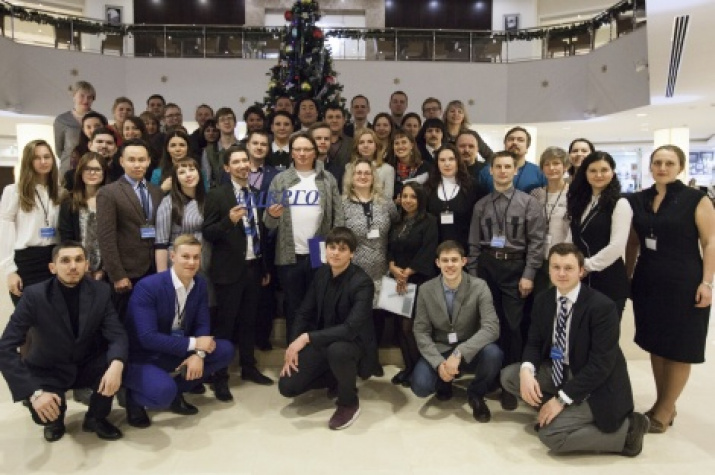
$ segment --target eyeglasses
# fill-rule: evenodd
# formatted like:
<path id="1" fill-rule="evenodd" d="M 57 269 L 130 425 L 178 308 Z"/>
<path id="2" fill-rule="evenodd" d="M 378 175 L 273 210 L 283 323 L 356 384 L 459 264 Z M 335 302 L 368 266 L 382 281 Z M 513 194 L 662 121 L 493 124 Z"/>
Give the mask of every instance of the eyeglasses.
<path id="1" fill-rule="evenodd" d="M 85 172 L 86 172 L 90 174 L 99 174 L 103 172 L 103 170 L 102 168 L 94 167 L 87 167 L 82 171 Z"/>
<path id="2" fill-rule="evenodd" d="M 423 112 L 430 112 L 439 111 L 440 109 L 441 108 L 435 106 L 433 107 L 427 107 L 423 108 Z"/>
<path id="3" fill-rule="evenodd" d="M 293 148 L 292 150 L 296 153 L 300 154 L 301 153 L 309 153 L 314 151 L 315 149 L 312 147 L 308 148 Z"/>

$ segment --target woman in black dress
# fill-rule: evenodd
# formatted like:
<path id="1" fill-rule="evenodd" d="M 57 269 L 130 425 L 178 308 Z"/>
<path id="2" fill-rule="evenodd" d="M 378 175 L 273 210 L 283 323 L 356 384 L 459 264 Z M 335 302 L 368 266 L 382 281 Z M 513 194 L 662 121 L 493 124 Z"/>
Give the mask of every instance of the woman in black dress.
<path id="1" fill-rule="evenodd" d="M 464 249 L 469 249 L 468 239 L 473 208 L 477 200 L 476 187 L 465 165 L 454 146 L 450 144 L 445 144 L 435 152 L 438 173 L 432 173 L 427 182 L 428 197 L 427 210 L 438 220 L 439 242 L 454 240 L 460 243 Z"/>
<path id="2" fill-rule="evenodd" d="M 634 237 L 629 241 L 628 268 L 632 270 L 636 254 L 640 250 L 632 282 L 632 294 L 636 329 L 635 342 L 651 354 L 651 362 L 656 388 L 656 400 L 652 408 L 646 412 L 651 421 L 650 432 L 663 433 L 672 424 L 676 414 L 675 404 L 690 376 L 691 364 L 703 362 L 712 294 L 713 276 L 715 269 L 715 210 L 705 194 L 698 190 L 686 187 L 676 176 L 685 168 L 685 155 L 681 149 L 671 144 L 656 148 L 650 159 L 650 167 L 655 183 L 652 187 L 632 195 L 631 202 L 634 214 L 633 223 Z"/>
<path id="3" fill-rule="evenodd" d="M 619 179 L 615 176 L 615 161 L 608 153 L 597 151 L 588 155 L 579 168 L 568 191 L 567 198 L 567 215 L 570 220 L 571 241 L 579 248 L 586 258 L 584 266 L 585 270 L 584 283 L 610 297 L 616 304 L 621 316 L 628 296 L 628 280 L 623 256 L 628 239 L 633 212 L 627 200 L 621 196 Z"/>
<path id="4" fill-rule="evenodd" d="M 413 182 L 405 183 L 400 195 L 401 221 L 393 226 L 390 233 L 387 256 L 390 272 L 397 282 L 397 293 L 404 293 L 408 283 L 419 285 L 436 275 L 435 254 L 438 243 L 437 220 L 426 211 L 426 194 L 422 186 Z M 397 326 L 396 331 L 400 348 L 405 365 L 405 369 L 397 373 L 392 380 L 392 384 L 400 384 L 406 387 L 410 385 L 411 373 L 420 355 L 412 330 L 413 319 L 396 316 Z"/>

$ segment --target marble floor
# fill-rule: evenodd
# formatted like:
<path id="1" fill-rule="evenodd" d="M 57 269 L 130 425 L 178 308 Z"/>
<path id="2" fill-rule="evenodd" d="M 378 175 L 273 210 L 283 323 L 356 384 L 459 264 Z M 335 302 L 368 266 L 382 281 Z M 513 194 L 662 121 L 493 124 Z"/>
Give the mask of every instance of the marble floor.
<path id="1" fill-rule="evenodd" d="M 67 420 L 68 433 L 59 443 L 45 443 L 41 428 L 33 424 L 25 407 L 12 403 L 5 383 L 0 385 L 0 473 L 14 474 L 31 473 L 211 474 L 216 473 L 253 474 L 451 474 L 498 473 L 561 474 L 710 474 L 715 472 L 715 411 L 709 409 L 715 387 L 715 375 L 709 363 L 695 367 L 689 384 L 678 405 L 678 416 L 673 427 L 664 435 L 647 435 L 641 456 L 631 459 L 616 455 L 590 455 L 550 456 L 533 432 L 534 411 L 522 405 L 514 412 L 502 412 L 496 399 L 487 401 L 494 417 L 488 425 L 473 421 L 464 390 L 455 390 L 455 397 L 449 402 L 415 398 L 410 391 L 391 385 L 389 379 L 399 369 L 393 365 L 386 366 L 386 376 L 359 384 L 362 414 L 352 427 L 340 432 L 329 431 L 326 424 L 335 407 L 320 390 L 290 401 L 279 396 L 276 386 L 265 388 L 232 377 L 233 403 L 218 403 L 211 395 L 187 397 L 201 409 L 197 416 L 184 417 L 166 413 L 152 413 L 153 426 L 143 430 L 127 427 L 123 410 L 116 408 L 109 418 L 124 431 L 124 439 L 108 443 L 80 430 L 85 407 L 70 402 Z M 622 344 L 628 360 L 638 411 L 647 410 L 655 397 L 647 355 L 633 344 L 632 312 L 625 311 Z M 11 308 L 7 295 L 0 296 L 0 326 L 4 328 Z M 714 338 L 709 337 L 708 356 L 713 357 Z M 265 368 L 269 376 L 277 377 L 276 366 Z M 278 354 L 268 358 L 260 359 L 268 364 L 279 360 Z"/>

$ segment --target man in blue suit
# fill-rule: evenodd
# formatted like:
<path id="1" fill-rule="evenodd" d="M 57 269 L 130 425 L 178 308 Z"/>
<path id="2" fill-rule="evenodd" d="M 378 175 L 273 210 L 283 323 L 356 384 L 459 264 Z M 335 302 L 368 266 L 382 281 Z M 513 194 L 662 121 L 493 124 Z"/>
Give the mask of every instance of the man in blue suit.
<path id="1" fill-rule="evenodd" d="M 137 284 L 130 300 L 126 324 L 130 342 L 129 361 L 125 376 L 125 386 L 127 390 L 127 418 L 130 425 L 141 428 L 150 426 L 151 422 L 144 408 L 157 409 L 170 408 L 173 412 L 183 415 L 197 414 L 198 409 L 185 401 L 182 395 L 204 381 L 208 375 L 227 367 L 233 359 L 234 351 L 233 345 L 229 341 L 215 339 L 210 334 L 210 322 L 206 281 L 196 275 L 200 267 L 201 243 L 192 235 L 181 235 L 174 242 L 174 249 L 170 255 L 173 265 L 170 270 L 144 278 Z"/>

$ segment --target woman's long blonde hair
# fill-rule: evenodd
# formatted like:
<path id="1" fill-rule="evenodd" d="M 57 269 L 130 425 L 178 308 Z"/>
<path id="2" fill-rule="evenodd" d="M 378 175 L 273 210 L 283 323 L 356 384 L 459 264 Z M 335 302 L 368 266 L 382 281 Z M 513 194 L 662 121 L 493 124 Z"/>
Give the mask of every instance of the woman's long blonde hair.
<path id="1" fill-rule="evenodd" d="M 52 164 L 52 168 L 46 182 L 49 197 L 52 201 L 54 205 L 58 205 L 60 201 L 59 184 L 59 172 L 55 155 L 49 144 L 44 140 L 38 139 L 30 142 L 24 147 L 21 161 L 18 185 L 19 204 L 21 209 L 26 212 L 30 212 L 37 206 L 35 198 L 35 186 L 39 183 L 38 179 L 39 177 L 33 166 L 33 161 L 38 147 L 44 146 L 48 148 L 53 159 Z"/>

